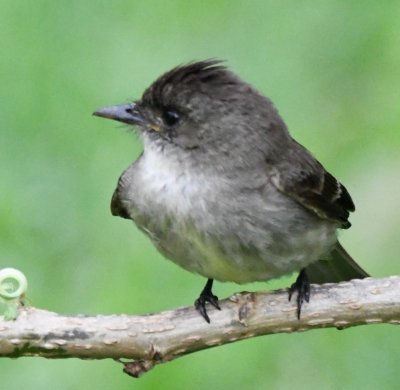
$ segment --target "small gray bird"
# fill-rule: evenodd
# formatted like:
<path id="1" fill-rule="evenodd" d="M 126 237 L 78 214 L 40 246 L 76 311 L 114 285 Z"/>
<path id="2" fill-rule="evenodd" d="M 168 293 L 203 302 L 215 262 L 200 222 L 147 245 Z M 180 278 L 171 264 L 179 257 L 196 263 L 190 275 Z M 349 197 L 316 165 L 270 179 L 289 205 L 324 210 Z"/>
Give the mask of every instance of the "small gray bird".
<path id="1" fill-rule="evenodd" d="M 300 270 L 296 282 L 289 288 L 289 301 L 293 293 L 297 291 L 297 315 L 299 319 L 302 303 L 310 298 L 310 283 L 336 282 L 369 276 L 353 260 L 338 242 L 337 228 L 350 228 L 349 215 L 355 208 L 348 191 L 313 157 L 311 153 L 291 137 L 285 124 L 270 100 L 235 75 L 217 60 L 207 60 L 176 67 L 158 78 L 144 93 L 141 99 L 135 102 L 99 109 L 94 115 L 116 120 L 136 127 L 144 143 L 144 152 L 121 176 L 112 198 L 111 209 L 113 215 L 133 220 L 140 229 L 145 232 L 163 255 L 185 269 L 203 276 L 209 280 L 194 305 L 206 321 L 210 322 L 206 307 L 207 302 L 219 309 L 218 299 L 212 292 L 213 280 L 241 283 L 270 280 Z"/>

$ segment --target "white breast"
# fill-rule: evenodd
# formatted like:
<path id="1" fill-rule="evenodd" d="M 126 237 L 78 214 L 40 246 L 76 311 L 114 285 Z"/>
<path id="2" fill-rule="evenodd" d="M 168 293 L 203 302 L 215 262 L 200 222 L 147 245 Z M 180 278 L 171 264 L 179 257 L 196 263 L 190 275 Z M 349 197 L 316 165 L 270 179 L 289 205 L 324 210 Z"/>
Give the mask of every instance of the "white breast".
<path id="1" fill-rule="evenodd" d="M 194 160 L 181 161 L 175 156 L 173 150 L 163 150 L 153 143 L 149 143 L 139 161 L 124 173 L 124 196 L 131 216 L 138 226 L 148 234 L 158 248 L 165 256 L 189 271 L 198 273 L 208 278 L 239 283 L 261 280 L 267 280 L 300 269 L 324 254 L 336 241 L 334 226 L 314 216 L 294 201 L 280 193 L 273 185 L 261 189 L 245 190 L 223 176 L 208 172 L 188 164 Z M 257 181 L 250 176 L 240 180 L 240 186 Z M 267 183 L 260 173 L 259 177 Z"/>
<path id="2" fill-rule="evenodd" d="M 209 176 L 206 177 L 177 159 L 165 156 L 165 152 L 160 150 L 158 147 L 151 144 L 146 147 L 145 152 L 139 162 L 140 166 L 138 170 L 138 181 L 141 185 L 140 192 L 135 195 L 143 198 L 144 204 L 159 204 L 164 210 L 168 214 L 183 216 L 191 214 L 196 210 L 205 210 L 206 205 L 203 203 L 213 195 L 209 195 L 211 190 L 216 191 L 223 183 Z"/>

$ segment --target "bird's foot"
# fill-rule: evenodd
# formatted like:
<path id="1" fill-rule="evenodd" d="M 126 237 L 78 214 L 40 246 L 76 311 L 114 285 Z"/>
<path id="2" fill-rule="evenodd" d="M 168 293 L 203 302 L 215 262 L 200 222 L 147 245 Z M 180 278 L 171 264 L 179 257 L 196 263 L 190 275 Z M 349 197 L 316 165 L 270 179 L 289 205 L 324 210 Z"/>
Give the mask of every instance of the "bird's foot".
<path id="1" fill-rule="evenodd" d="M 302 305 L 304 301 L 309 302 L 310 296 L 310 283 L 307 275 L 305 269 L 300 271 L 300 272 L 296 280 L 289 289 L 289 301 L 290 301 L 294 292 L 297 291 L 297 316 L 299 320 L 300 318 Z"/>
<path id="2" fill-rule="evenodd" d="M 218 297 L 213 294 L 212 291 L 213 279 L 208 279 L 208 280 L 198 299 L 197 298 L 194 304 L 196 309 L 206 321 L 208 323 L 210 323 L 210 319 L 207 313 L 206 307 L 206 303 L 208 302 L 217 309 L 221 311 L 221 309 L 218 303 Z"/>

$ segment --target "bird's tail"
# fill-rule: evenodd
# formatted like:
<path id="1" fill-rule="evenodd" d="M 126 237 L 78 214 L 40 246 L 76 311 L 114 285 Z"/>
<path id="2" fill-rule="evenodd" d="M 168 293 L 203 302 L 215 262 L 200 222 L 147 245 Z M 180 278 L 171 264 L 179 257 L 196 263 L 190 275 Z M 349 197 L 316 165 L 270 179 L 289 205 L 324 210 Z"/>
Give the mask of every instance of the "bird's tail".
<path id="1" fill-rule="evenodd" d="M 338 241 L 336 245 L 329 255 L 327 259 L 320 260 L 306 267 L 306 272 L 311 283 L 315 283 L 319 284 L 326 283 L 336 283 L 342 281 L 347 281 L 353 279 L 361 279 L 369 276 L 369 274 L 362 269 L 351 257 L 344 249 Z"/>

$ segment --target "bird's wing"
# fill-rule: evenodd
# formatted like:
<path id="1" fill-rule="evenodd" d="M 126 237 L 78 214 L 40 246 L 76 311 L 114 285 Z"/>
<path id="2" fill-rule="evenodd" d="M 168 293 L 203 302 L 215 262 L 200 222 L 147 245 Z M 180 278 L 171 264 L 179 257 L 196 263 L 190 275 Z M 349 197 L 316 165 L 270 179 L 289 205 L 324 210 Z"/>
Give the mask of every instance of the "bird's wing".
<path id="1" fill-rule="evenodd" d="M 345 230 L 351 226 L 348 220 L 349 213 L 355 210 L 354 204 L 346 188 L 339 182 L 301 145 L 295 142 L 287 155 L 281 157 L 278 164 L 269 164 L 269 170 L 272 183 L 281 191 L 320 217 L 338 222 Z M 346 252 L 338 241 L 332 251 L 323 258 L 307 266 L 306 271 L 311 283 L 324 283 L 363 278 L 369 276 Z"/>
<path id="2" fill-rule="evenodd" d="M 120 185 L 119 183 L 113 194 L 111 202 L 111 207 L 110 205 L 112 215 L 114 216 L 118 216 L 126 219 L 130 219 L 130 216 L 128 210 L 125 205 L 120 196 Z"/>
<path id="3" fill-rule="evenodd" d="M 340 223 L 342 228 L 346 229 L 352 226 L 348 220 L 349 213 L 355 210 L 354 204 L 346 188 L 328 172 L 324 168 L 306 149 L 296 142 L 294 148 L 290 151 L 290 155 L 279 164 L 270 169 L 272 183 L 282 192 L 289 196 L 308 209 L 312 211 L 321 218 L 334 220 Z"/>
<path id="4" fill-rule="evenodd" d="M 127 198 L 127 190 L 132 180 L 131 174 L 131 169 L 134 163 L 123 172 L 119 178 L 117 186 L 113 194 L 110 207 L 112 215 L 121 217 L 127 219 L 131 219 L 128 206 L 130 202 Z"/>

